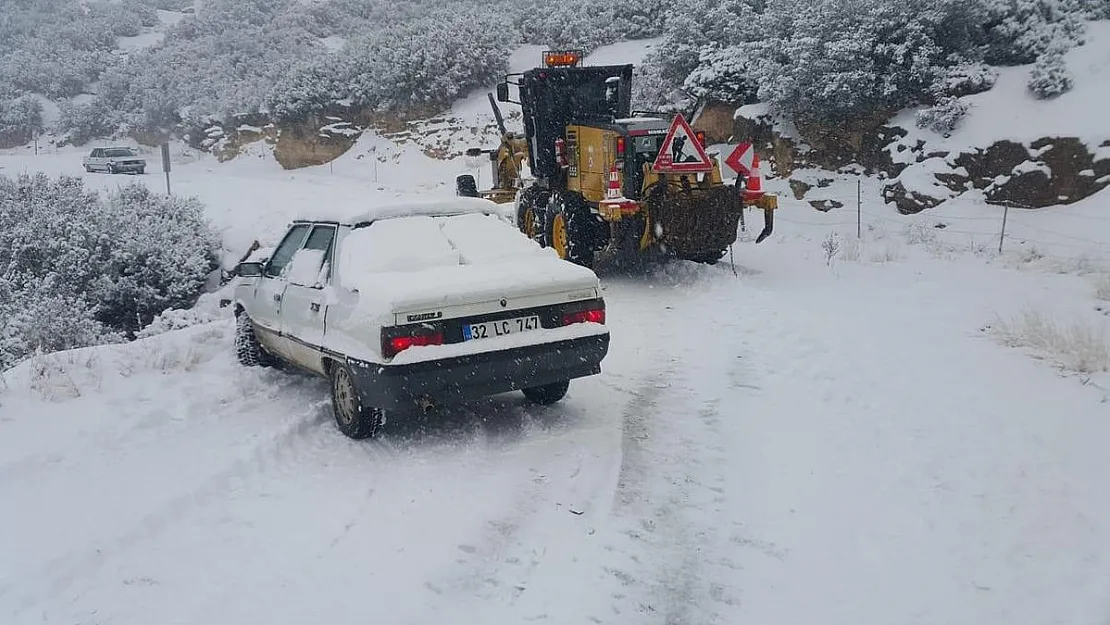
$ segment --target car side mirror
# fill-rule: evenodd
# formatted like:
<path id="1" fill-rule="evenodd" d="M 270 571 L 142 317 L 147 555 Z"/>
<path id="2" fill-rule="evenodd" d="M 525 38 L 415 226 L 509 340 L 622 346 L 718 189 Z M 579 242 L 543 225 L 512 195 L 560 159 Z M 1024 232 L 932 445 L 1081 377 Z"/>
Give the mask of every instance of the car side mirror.
<path id="1" fill-rule="evenodd" d="M 263 272 L 263 262 L 243 262 L 238 265 L 238 275 L 244 277 L 254 277 L 261 276 Z"/>
<path id="2" fill-rule="evenodd" d="M 505 103 L 509 102 L 509 85 L 505 82 L 497 84 L 496 88 L 497 100 L 500 102 Z"/>

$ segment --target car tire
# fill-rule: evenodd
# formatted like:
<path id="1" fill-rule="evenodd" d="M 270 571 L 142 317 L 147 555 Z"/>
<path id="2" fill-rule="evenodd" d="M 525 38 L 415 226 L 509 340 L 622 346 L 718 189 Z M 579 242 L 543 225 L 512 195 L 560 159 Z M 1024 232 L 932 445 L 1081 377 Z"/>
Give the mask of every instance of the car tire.
<path id="1" fill-rule="evenodd" d="M 235 346 L 237 358 L 240 364 L 247 367 L 273 367 L 276 363 L 276 359 L 268 353 L 264 349 L 258 341 L 251 320 L 244 311 L 238 315 L 236 320 Z"/>
<path id="2" fill-rule="evenodd" d="M 145 173 L 145 168 L 139 168 L 137 172 L 139 176 L 140 175 L 144 175 Z"/>
<path id="3" fill-rule="evenodd" d="M 545 385 L 522 389 L 523 393 L 527 399 L 534 403 L 542 405 L 548 405 L 556 403 L 564 397 L 568 391 L 570 382 L 568 380 Z"/>
<path id="4" fill-rule="evenodd" d="M 346 364 L 333 362 L 329 369 L 334 418 L 337 426 L 341 433 L 350 438 L 358 440 L 376 437 L 385 426 L 385 414 L 383 410 L 365 405 L 354 382 L 354 378 Z"/>

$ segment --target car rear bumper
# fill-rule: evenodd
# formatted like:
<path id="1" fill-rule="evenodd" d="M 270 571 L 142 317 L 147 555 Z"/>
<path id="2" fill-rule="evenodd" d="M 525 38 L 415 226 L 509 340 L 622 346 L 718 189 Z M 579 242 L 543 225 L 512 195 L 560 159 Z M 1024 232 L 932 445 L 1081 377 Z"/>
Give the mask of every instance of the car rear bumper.
<path id="1" fill-rule="evenodd" d="M 118 172 L 138 171 L 142 170 L 146 167 L 145 163 L 117 163 L 111 166 Z"/>
<path id="2" fill-rule="evenodd" d="M 544 344 L 410 364 L 386 365 L 349 359 L 350 368 L 365 403 L 384 410 L 403 411 L 418 407 L 422 399 L 437 405 L 446 404 L 593 375 L 601 373 L 600 363 L 608 352 L 609 337 L 607 333 Z"/>

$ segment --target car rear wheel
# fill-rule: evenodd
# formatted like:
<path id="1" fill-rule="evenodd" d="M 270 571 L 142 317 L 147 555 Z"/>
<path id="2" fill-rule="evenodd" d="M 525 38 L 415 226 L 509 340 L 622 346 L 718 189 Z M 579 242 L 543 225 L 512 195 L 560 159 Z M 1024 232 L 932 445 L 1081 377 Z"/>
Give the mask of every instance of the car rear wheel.
<path id="1" fill-rule="evenodd" d="M 549 405 L 559 401 L 565 396 L 569 388 L 569 380 L 541 386 L 521 389 L 526 398 L 534 403 L 542 405 Z"/>
<path id="2" fill-rule="evenodd" d="M 353 378 L 347 366 L 341 363 L 333 363 L 330 369 L 333 409 L 335 419 L 338 429 L 345 435 L 353 439 L 362 439 L 376 437 L 385 425 L 385 415 L 383 410 L 364 405 Z"/>

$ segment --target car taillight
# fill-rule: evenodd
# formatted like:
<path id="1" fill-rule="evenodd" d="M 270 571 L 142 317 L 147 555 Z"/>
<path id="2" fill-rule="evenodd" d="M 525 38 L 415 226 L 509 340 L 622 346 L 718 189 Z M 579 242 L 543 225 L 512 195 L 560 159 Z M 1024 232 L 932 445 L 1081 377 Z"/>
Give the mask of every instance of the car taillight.
<path id="1" fill-rule="evenodd" d="M 444 343 L 444 337 L 442 332 L 436 332 L 434 333 L 425 333 L 410 335 L 406 335 L 389 337 L 383 340 L 383 354 L 387 357 L 392 357 L 405 350 L 411 347 L 441 345 Z"/>
<path id="2" fill-rule="evenodd" d="M 605 324 L 605 310 L 603 309 L 592 309 L 565 314 L 563 316 L 563 326 L 579 323 L 592 323 Z"/>

